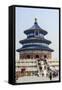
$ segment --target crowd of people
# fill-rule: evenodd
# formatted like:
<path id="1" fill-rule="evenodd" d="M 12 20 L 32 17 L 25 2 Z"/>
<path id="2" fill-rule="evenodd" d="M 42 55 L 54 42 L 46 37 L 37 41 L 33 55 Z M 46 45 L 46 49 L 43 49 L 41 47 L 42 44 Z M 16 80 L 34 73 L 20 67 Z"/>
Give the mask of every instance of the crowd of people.
<path id="1" fill-rule="evenodd" d="M 44 58 L 38 58 L 38 62 L 43 61 L 45 62 L 43 63 L 47 65 L 47 69 L 46 67 L 47 70 L 47 74 L 46 77 L 47 75 L 50 80 L 53 80 L 51 79 L 58 76 L 58 71 L 56 70 L 52 70 L 49 65 L 47 61 L 47 58 L 45 54 Z M 41 71 L 42 72 L 42 67 L 40 63 L 37 64 L 39 64 L 39 68 Z M 43 75 L 44 77 L 44 73 L 42 73 L 42 77 Z M 39 74 L 35 74 L 38 76 L 39 76 Z"/>

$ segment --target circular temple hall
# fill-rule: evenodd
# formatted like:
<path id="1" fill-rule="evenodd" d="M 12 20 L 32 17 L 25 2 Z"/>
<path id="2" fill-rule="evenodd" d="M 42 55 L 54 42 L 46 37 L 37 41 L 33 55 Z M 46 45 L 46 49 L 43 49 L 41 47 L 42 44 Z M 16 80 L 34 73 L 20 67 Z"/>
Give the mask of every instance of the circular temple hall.
<path id="1" fill-rule="evenodd" d="M 41 76 L 41 78 L 45 77 L 48 78 L 51 72 L 52 76 L 55 72 L 56 74 L 54 75 L 58 75 L 59 66 L 59 62 L 58 61 L 53 59 L 52 61 L 52 53 L 54 50 L 50 48 L 49 47 L 50 43 L 51 45 L 51 41 L 46 39 L 45 36 L 45 34 L 46 36 L 48 32 L 44 30 L 39 26 L 37 22 L 37 18 L 35 18 L 35 20 L 34 25 L 30 28 L 24 31 L 24 32 L 27 36 L 27 38 L 23 40 L 20 40 L 19 43 L 22 44 L 22 47 L 16 50 L 17 51 L 19 55 L 19 59 L 17 60 L 16 61 L 16 80 L 20 79 L 22 79 L 21 77 L 25 78 L 26 77 L 34 76 L 34 77 L 36 76 L 40 78 Z M 57 69 L 57 74 L 56 72 Z M 21 81 L 23 80 L 19 80 Z"/>
<path id="2" fill-rule="evenodd" d="M 51 71 L 52 74 L 53 72 L 53 68 L 58 71 L 59 69 L 59 63 L 57 61 L 53 60 L 52 59 L 52 53 L 54 50 L 50 48 L 49 47 L 50 43 L 51 45 L 51 41 L 46 39 L 45 36 L 45 34 L 46 36 L 48 32 L 44 30 L 39 26 L 37 22 L 37 18 L 35 18 L 35 20 L 34 25 L 30 28 L 24 31 L 24 32 L 27 36 L 27 38 L 23 40 L 20 40 L 19 43 L 22 44 L 22 47 L 16 50 L 18 52 L 19 56 L 19 60 L 16 60 L 16 80 L 17 80 L 22 77 L 27 76 L 34 76 L 34 77 L 36 76 L 41 77 L 39 76 L 44 77 L 49 77 Z"/>
<path id="3" fill-rule="evenodd" d="M 33 59 L 37 58 L 41 58 L 45 56 L 49 59 L 51 58 L 51 52 L 52 52 L 54 51 L 50 48 L 49 47 L 50 43 L 51 45 L 51 41 L 44 38 L 46 37 L 43 36 L 47 35 L 48 32 L 44 30 L 39 26 L 37 22 L 37 18 L 35 18 L 35 20 L 34 25 L 30 28 L 24 31 L 24 32 L 27 36 L 27 38 L 18 42 L 21 44 L 22 44 L 22 48 L 20 48 L 16 51 L 19 52 L 19 56 L 21 56 L 18 58 L 23 59 L 30 59 L 28 58 L 32 59 L 35 58 Z"/>

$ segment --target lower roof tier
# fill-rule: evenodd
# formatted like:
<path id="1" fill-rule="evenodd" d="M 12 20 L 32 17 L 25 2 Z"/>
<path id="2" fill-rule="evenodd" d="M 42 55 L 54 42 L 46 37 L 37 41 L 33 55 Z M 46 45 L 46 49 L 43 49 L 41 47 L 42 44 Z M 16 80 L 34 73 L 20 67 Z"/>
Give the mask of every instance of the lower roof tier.
<path id="1" fill-rule="evenodd" d="M 52 42 L 44 38 L 40 38 L 36 37 L 37 38 L 29 38 L 19 41 L 21 44 L 30 43 L 43 43 L 50 44 Z"/>
<path id="2" fill-rule="evenodd" d="M 23 47 L 19 49 L 17 49 L 17 52 L 26 51 L 31 50 L 35 50 L 48 51 L 53 52 L 54 50 L 49 48 L 49 47 L 42 46 L 36 45 L 37 46 L 33 46 Z"/>

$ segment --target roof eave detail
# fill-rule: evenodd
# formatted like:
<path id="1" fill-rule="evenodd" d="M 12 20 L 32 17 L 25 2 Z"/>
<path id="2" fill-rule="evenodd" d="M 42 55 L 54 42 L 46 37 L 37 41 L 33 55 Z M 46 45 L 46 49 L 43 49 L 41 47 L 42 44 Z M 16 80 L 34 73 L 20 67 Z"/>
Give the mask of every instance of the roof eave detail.
<path id="1" fill-rule="evenodd" d="M 48 33 L 48 32 L 42 29 L 27 29 L 29 30 L 25 30 L 24 33 L 27 34 L 32 33 L 36 30 L 37 30 L 41 31 L 39 32 L 45 35 Z"/>
<path id="2" fill-rule="evenodd" d="M 45 43 L 48 44 L 48 45 L 51 44 L 51 41 L 45 39 L 43 41 L 42 39 L 24 39 L 24 40 L 19 41 L 19 43 L 23 44 L 28 42 L 31 43 L 32 42 L 34 43 L 35 42 Z M 42 40 L 42 41 L 41 40 Z M 41 41 L 41 42 L 40 41 Z"/>
<path id="3" fill-rule="evenodd" d="M 18 52 L 25 51 L 27 51 L 34 50 L 32 51 L 37 50 L 42 51 L 40 50 L 44 51 L 48 51 L 53 52 L 55 51 L 52 49 L 48 50 L 36 49 L 25 49 L 21 48 L 16 50 Z"/>

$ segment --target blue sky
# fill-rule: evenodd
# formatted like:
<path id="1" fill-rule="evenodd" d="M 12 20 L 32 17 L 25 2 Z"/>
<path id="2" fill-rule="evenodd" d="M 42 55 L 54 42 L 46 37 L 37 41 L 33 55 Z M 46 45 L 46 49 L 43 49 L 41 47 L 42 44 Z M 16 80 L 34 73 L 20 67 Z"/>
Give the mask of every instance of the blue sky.
<path id="1" fill-rule="evenodd" d="M 26 38 L 26 34 L 25 36 L 24 31 L 25 30 L 31 27 L 34 23 L 34 19 L 37 18 L 37 21 L 40 27 L 47 31 L 49 33 L 44 37 L 47 39 L 51 41 L 52 43 L 48 46 L 53 49 L 54 49 L 54 52 L 52 54 L 53 57 L 57 59 L 60 57 L 58 57 L 59 51 L 59 11 L 56 9 L 44 9 L 40 8 L 42 9 L 34 8 L 28 8 L 16 7 L 16 49 L 20 48 L 22 45 L 18 42 L 21 40 Z"/>

